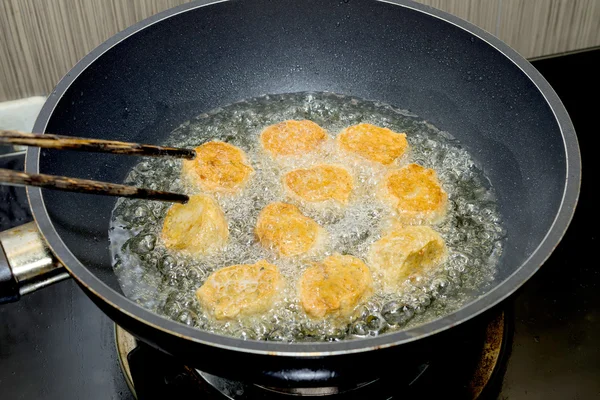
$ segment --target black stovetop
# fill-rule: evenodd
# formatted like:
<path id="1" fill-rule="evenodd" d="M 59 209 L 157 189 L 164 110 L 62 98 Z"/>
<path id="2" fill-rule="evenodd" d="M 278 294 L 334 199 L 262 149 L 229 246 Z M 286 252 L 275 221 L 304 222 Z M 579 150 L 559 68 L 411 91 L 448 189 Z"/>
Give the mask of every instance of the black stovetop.
<path id="1" fill-rule="evenodd" d="M 507 301 L 507 306 L 514 311 L 514 335 L 499 399 L 588 399 L 600 397 L 600 270 L 594 260 L 597 232 L 593 229 L 592 192 L 591 179 L 600 170 L 591 160 L 596 149 L 598 103 L 597 96 L 600 91 L 600 50 L 586 52 L 537 61 L 533 63 L 554 87 L 570 114 L 579 138 L 586 180 L 582 187 L 579 204 L 572 223 L 560 245 L 538 273 Z M 133 399 L 120 369 L 114 342 L 114 326 L 70 280 L 22 298 L 18 303 L 0 306 L 0 398 L 5 399 Z M 25 204 L 24 190 L 0 186 L 0 230 L 31 219 L 26 207 L 5 207 L 9 201 Z M 22 165 L 22 156 L 0 156 L 0 167 L 17 168 Z"/>

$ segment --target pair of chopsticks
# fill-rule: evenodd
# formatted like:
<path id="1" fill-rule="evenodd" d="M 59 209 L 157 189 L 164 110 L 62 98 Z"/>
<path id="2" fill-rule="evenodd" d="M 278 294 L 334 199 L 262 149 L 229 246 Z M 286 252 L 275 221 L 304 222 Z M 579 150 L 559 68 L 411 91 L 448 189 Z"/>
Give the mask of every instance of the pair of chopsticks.
<path id="1" fill-rule="evenodd" d="M 11 130 L 0 130 L 0 144 L 21 145 L 45 148 L 130 155 L 157 157 L 171 157 L 189 159 L 195 158 L 196 154 L 193 149 L 186 149 L 107 140 L 79 138 L 74 137 L 46 134 L 34 134 Z M 190 199 L 187 195 L 163 191 L 153 190 L 118 184 L 43 174 L 30 174 L 8 169 L 0 169 L 0 184 L 6 184 L 20 186 L 34 186 L 58 190 L 94 194 L 182 203 L 186 203 Z"/>

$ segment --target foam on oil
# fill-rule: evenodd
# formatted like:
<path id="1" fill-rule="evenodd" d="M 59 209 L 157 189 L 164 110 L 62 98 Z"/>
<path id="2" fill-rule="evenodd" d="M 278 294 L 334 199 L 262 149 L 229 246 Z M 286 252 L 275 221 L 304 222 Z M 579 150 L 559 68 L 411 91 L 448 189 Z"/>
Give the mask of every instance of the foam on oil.
<path id="1" fill-rule="evenodd" d="M 240 102 L 202 114 L 180 126 L 171 133 L 165 144 L 180 147 L 195 147 L 210 140 L 221 140 L 243 148 L 255 173 L 239 195 L 215 195 L 228 220 L 230 237 L 226 248 L 214 255 L 192 258 L 167 251 L 161 242 L 160 234 L 168 203 L 120 199 L 114 209 L 109 233 L 114 268 L 125 295 L 147 308 L 175 320 L 207 331 L 249 339 L 287 341 L 331 341 L 372 336 L 421 324 L 457 309 L 493 280 L 498 259 L 501 253 L 503 233 L 491 186 L 472 158 L 450 134 L 441 131 L 410 113 L 379 103 L 328 93 L 296 93 L 281 95 L 271 95 Z M 406 133 L 411 150 L 399 163 L 415 162 L 436 171 L 449 198 L 448 215 L 442 223 L 434 227 L 444 238 L 449 250 L 448 261 L 437 270 L 411 284 L 407 283 L 395 294 L 383 294 L 376 278 L 376 291 L 367 304 L 359 306 L 346 325 L 334 325 L 327 321 L 316 322 L 306 317 L 299 304 L 296 283 L 309 262 L 334 253 L 350 254 L 365 260 L 370 245 L 380 238 L 394 212 L 378 200 L 375 189 L 387 168 L 339 153 L 332 140 L 312 155 L 275 161 L 261 150 L 258 138 L 264 127 L 288 119 L 310 119 L 326 129 L 332 137 L 347 126 L 365 122 Z M 323 162 L 345 165 L 353 176 L 355 185 L 348 206 L 342 207 L 332 202 L 315 206 L 295 202 L 305 215 L 309 216 L 326 229 L 328 238 L 322 252 L 308 257 L 280 258 L 257 243 L 254 232 L 257 216 L 264 206 L 274 201 L 296 202 L 287 197 L 281 184 L 282 175 L 295 168 L 311 166 Z M 229 265 L 253 263 L 262 259 L 277 265 L 286 279 L 287 286 L 279 303 L 264 315 L 239 321 L 217 322 L 207 317 L 195 298 L 195 291 L 213 271 Z M 165 159 L 151 159 L 140 162 L 129 174 L 125 183 L 137 186 L 192 194 L 198 190 L 181 180 L 181 161 Z"/>

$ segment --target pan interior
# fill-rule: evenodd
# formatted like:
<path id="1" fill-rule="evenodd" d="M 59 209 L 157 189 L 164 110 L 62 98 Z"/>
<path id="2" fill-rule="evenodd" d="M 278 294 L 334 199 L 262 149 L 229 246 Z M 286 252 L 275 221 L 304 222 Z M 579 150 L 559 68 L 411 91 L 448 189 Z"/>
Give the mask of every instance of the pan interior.
<path id="1" fill-rule="evenodd" d="M 498 205 L 507 234 L 504 254 L 490 288 L 501 283 L 527 260 L 548 232 L 557 213 L 565 186 L 566 164 L 564 145 L 558 124 L 543 95 L 519 68 L 488 44 L 460 28 L 416 10 L 378 2 L 273 2 L 257 1 L 220 3 L 187 11 L 150 26 L 111 48 L 82 72 L 62 96 L 47 125 L 46 131 L 58 134 L 161 144 L 172 130 L 199 113 L 259 95 L 306 91 L 328 91 L 379 101 L 413 112 L 442 130 L 451 132 L 477 160 L 496 190 Z M 44 191 L 44 199 L 50 218 L 69 250 L 90 270 L 115 291 L 122 292 L 111 267 L 107 233 L 115 198 Z M 40 172 L 120 183 L 138 160 L 126 157 L 43 150 L 40 157 Z"/>

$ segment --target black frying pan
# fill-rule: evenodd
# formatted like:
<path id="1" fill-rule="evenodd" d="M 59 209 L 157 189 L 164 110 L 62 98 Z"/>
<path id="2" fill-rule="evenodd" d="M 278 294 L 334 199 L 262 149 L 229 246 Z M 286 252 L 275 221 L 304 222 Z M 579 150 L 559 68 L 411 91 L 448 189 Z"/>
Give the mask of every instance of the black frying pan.
<path id="1" fill-rule="evenodd" d="M 493 288 L 455 313 L 415 328 L 368 339 L 331 343 L 288 344 L 248 341 L 205 333 L 146 311 L 123 296 L 111 267 L 107 234 L 114 198 L 28 188 L 31 207 L 40 231 L 54 254 L 96 304 L 114 320 L 142 340 L 198 368 L 214 374 L 276 386 L 331 385 L 350 379 L 365 380 L 378 374 L 388 364 L 381 359 L 422 350 L 443 331 L 473 317 L 509 296 L 540 267 L 560 240 L 573 214 L 580 184 L 580 160 L 576 137 L 567 113 L 551 87 L 530 64 L 498 39 L 455 17 L 409 1 L 238 0 L 222 2 L 197 1 L 154 16 L 109 39 L 75 66 L 52 92 L 35 125 L 34 131 L 147 143 L 161 143 L 172 129 L 199 113 L 244 99 L 265 94 L 304 91 L 329 91 L 385 102 L 411 111 L 458 138 L 483 167 L 495 188 L 508 237 Z M 25 171 L 120 182 L 136 160 L 120 156 L 62 152 L 29 148 Z"/>

